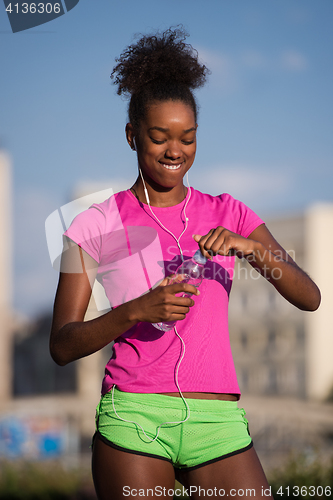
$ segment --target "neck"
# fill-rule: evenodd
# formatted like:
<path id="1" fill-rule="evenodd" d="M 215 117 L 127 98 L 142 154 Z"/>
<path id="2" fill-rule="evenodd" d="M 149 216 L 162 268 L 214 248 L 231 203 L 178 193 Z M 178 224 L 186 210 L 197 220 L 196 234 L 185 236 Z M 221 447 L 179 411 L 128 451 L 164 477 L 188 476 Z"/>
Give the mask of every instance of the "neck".
<path id="1" fill-rule="evenodd" d="M 148 192 L 150 206 L 161 207 L 167 207 L 176 205 L 182 202 L 186 198 L 187 192 L 187 188 L 182 184 L 173 188 L 161 190 L 156 190 L 145 181 L 146 188 Z M 149 204 L 145 194 L 142 180 L 140 174 L 131 189 L 131 190 L 138 200 L 145 204 Z"/>

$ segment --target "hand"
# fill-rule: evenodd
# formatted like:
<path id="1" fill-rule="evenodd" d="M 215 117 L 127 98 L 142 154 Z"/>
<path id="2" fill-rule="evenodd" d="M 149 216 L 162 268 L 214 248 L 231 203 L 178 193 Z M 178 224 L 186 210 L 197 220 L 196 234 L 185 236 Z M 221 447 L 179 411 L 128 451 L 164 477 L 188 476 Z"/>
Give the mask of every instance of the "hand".
<path id="1" fill-rule="evenodd" d="M 232 232 L 221 226 L 210 230 L 208 234 L 203 236 L 199 235 L 193 235 L 194 240 L 198 243 L 202 253 L 212 260 L 212 255 L 236 255 L 239 257 L 246 257 L 250 264 L 272 284 L 283 297 L 287 299 L 290 303 L 302 310 L 313 311 L 317 309 L 320 303 L 320 292 L 318 288 L 305 272 L 300 269 L 284 249 L 274 238 L 264 224 L 261 224 L 246 238 Z"/>
<path id="2" fill-rule="evenodd" d="M 134 316 L 138 322 L 140 321 L 153 323 L 169 321 L 177 321 L 185 319 L 186 315 L 195 303 L 190 297 L 184 294 L 199 295 L 199 291 L 195 286 L 185 283 L 180 283 L 168 284 L 171 278 L 165 278 L 158 287 L 146 294 L 132 301 Z M 179 294 L 182 296 L 177 296 Z"/>
<path id="3" fill-rule="evenodd" d="M 212 260 L 214 255 L 220 254 L 218 255 L 229 256 L 236 255 L 240 258 L 252 255 L 255 253 L 257 241 L 245 238 L 219 225 L 218 227 L 209 231 L 209 233 L 203 236 L 197 234 L 193 235 L 194 240 L 198 243 L 202 254 L 209 259 Z"/>

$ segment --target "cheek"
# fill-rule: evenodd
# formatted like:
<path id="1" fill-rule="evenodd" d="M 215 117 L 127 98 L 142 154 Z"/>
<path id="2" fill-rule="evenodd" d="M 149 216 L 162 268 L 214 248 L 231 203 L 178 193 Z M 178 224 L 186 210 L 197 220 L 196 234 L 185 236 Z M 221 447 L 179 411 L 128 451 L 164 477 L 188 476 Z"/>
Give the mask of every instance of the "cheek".
<path id="1" fill-rule="evenodd" d="M 189 149 L 188 156 L 190 157 L 194 157 L 196 153 L 196 143 L 191 149 L 190 151 Z"/>
<path id="2" fill-rule="evenodd" d="M 141 152 L 138 155 L 139 161 L 147 165 L 151 164 L 155 161 L 156 157 L 156 152 L 154 151 L 150 148 L 143 148 Z"/>
<path id="3" fill-rule="evenodd" d="M 155 158 L 163 154 L 163 148 L 159 145 L 150 144 L 146 146 L 143 151 L 144 155 L 151 158 Z"/>

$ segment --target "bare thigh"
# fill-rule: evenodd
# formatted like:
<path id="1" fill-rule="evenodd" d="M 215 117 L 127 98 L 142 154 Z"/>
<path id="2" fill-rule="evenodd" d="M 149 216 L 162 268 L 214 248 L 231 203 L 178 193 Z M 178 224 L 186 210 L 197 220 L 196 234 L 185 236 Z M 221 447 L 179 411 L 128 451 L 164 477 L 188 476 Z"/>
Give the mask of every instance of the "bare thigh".
<path id="1" fill-rule="evenodd" d="M 97 437 L 94 442 L 92 460 L 92 470 L 95 488 L 99 500 L 123 500 L 126 498 L 143 497 L 149 495 L 149 498 L 162 498 L 158 493 L 159 489 L 165 488 L 163 498 L 172 498 L 173 495 L 167 495 L 168 490 L 173 491 L 175 484 L 175 479 L 174 468 L 170 462 L 160 459 L 138 455 L 118 450 L 111 447 L 104 443 Z M 140 489 L 144 490 L 144 495 L 140 494 Z M 151 490 L 147 495 L 147 489 Z"/>
<path id="2" fill-rule="evenodd" d="M 177 472 L 177 479 L 189 490 L 192 485 L 191 494 L 191 498 L 195 500 L 208 496 L 207 490 L 215 491 L 211 498 L 231 497 L 234 499 L 264 499 L 270 499 L 274 498 L 269 494 L 269 486 L 261 465 L 253 446 L 251 449 L 244 452 L 199 468 L 189 472 L 183 471 Z M 206 495 L 202 490 L 200 495 L 199 487 L 205 491 Z M 219 489 L 221 491 L 219 496 Z"/>

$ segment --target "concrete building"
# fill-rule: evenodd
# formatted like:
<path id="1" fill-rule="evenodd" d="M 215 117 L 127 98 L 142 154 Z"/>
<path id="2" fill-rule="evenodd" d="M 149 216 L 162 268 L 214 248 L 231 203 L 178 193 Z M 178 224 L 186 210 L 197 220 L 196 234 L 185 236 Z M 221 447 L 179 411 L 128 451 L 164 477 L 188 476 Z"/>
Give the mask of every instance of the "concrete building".
<path id="1" fill-rule="evenodd" d="M 333 400 L 333 364 L 332 360 L 333 346 L 333 267 L 330 261 L 330 251 L 333 246 L 333 204 L 319 204 L 310 208 L 306 215 L 306 231 L 305 235 L 306 265 L 309 273 L 316 281 L 322 293 L 322 303 L 316 314 L 307 316 L 305 325 L 307 342 L 306 351 L 307 393 L 309 398 L 322 400 L 329 397 Z"/>
<path id="2" fill-rule="evenodd" d="M 296 216 L 281 217 L 265 221 L 268 227 L 276 239 L 314 280 L 322 291 L 322 304 L 317 312 L 305 312 L 298 310 L 278 294 L 272 285 L 260 277 L 256 271 L 244 260 L 236 262 L 234 288 L 231 293 L 230 308 L 230 329 L 233 352 L 240 384 L 244 394 L 285 396 L 322 401 L 332 397 L 333 381 L 333 364 L 331 360 L 333 349 L 333 314 L 332 310 L 333 292 L 331 285 L 333 277 L 333 269 L 330 265 L 327 251 L 332 243 L 333 215 L 333 204 L 312 206 L 303 214 Z"/>
<path id="3" fill-rule="evenodd" d="M 9 156 L 0 150 L 0 233 L 1 237 L 0 242 L 0 343 L 0 401 L 7 401 L 11 398 L 12 392 L 12 366 L 11 362 L 12 352 L 12 331 L 13 327 L 12 300 L 12 231 L 11 208 L 11 168 Z"/>

